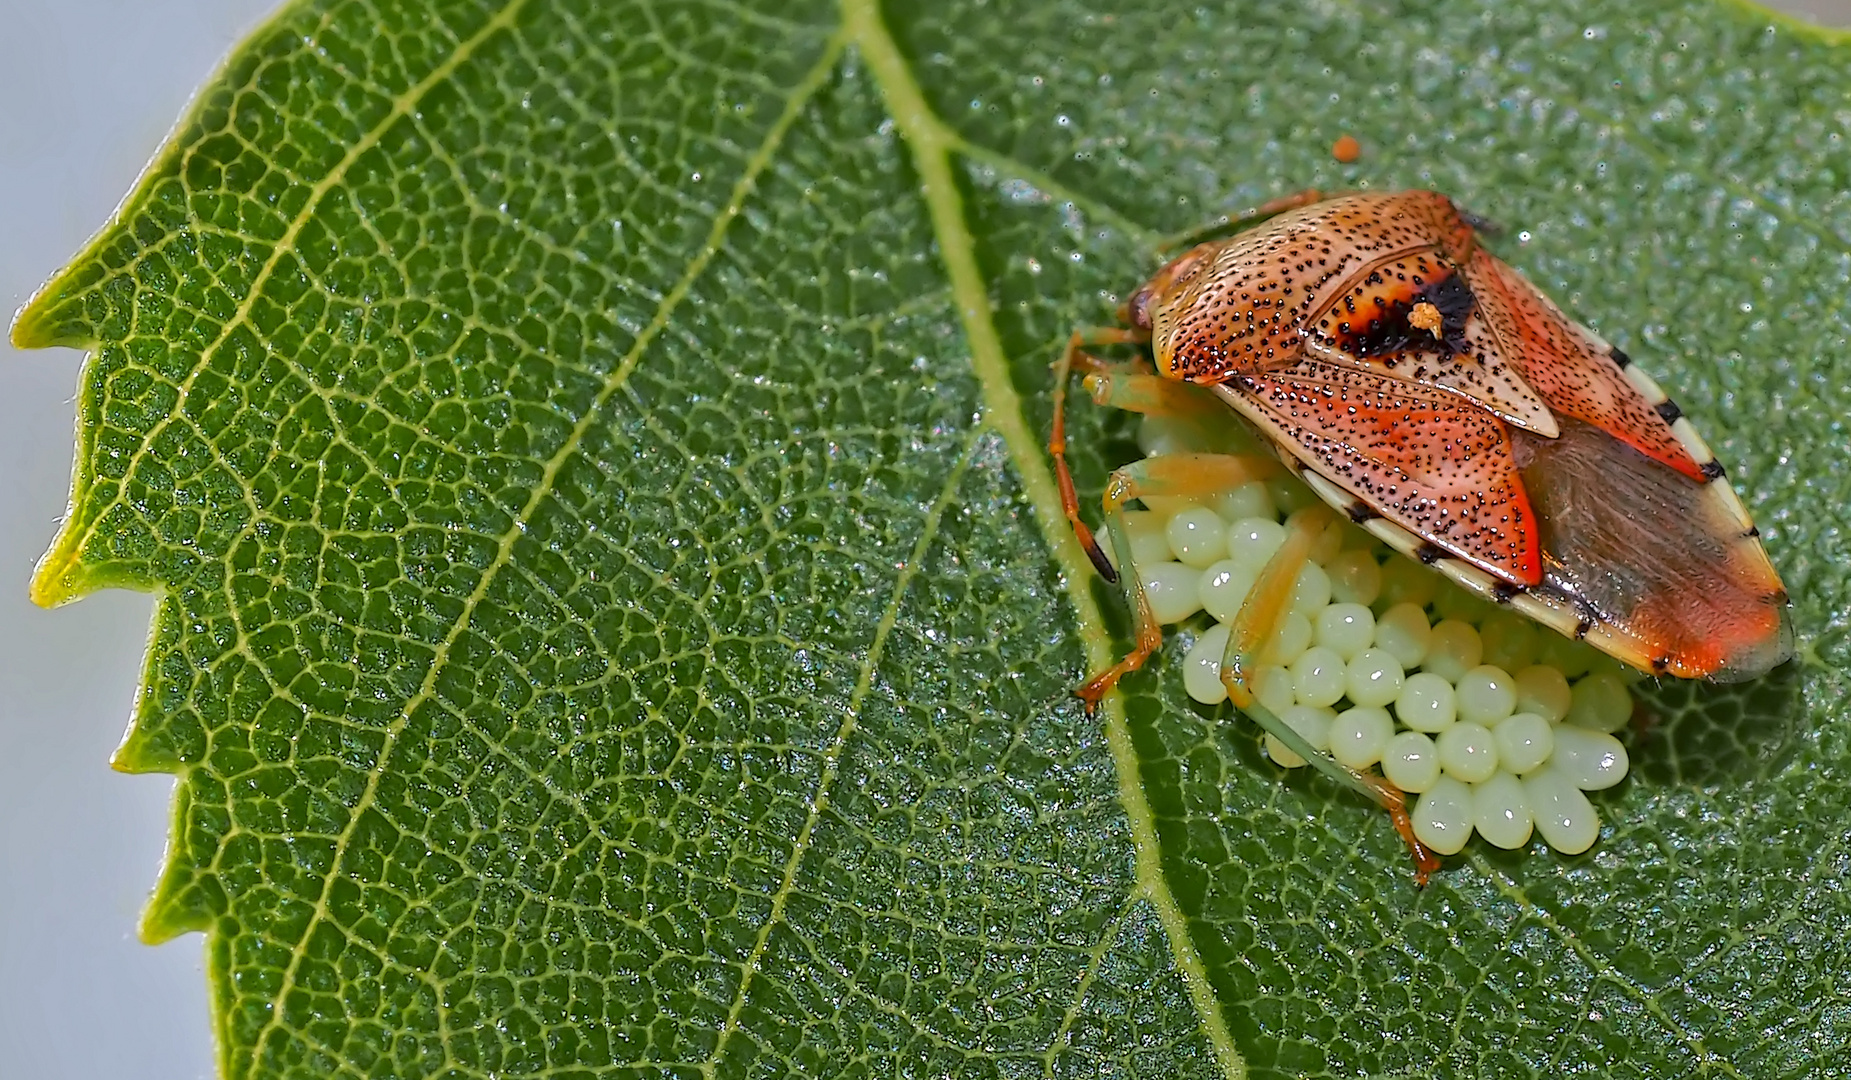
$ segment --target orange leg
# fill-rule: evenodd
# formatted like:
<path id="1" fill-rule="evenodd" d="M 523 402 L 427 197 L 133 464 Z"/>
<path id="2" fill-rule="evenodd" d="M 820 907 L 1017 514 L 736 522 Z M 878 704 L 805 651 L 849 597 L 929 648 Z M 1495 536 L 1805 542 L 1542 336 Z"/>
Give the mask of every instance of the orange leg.
<path id="1" fill-rule="evenodd" d="M 1227 421 L 1230 409 L 1211 393 L 1193 385 L 1156 375 L 1102 365 L 1085 376 L 1083 383 L 1097 404 L 1123 410 L 1201 422 Z"/>
<path id="2" fill-rule="evenodd" d="M 1220 670 L 1221 680 L 1234 704 L 1288 748 L 1334 780 L 1361 793 L 1389 811 L 1394 825 L 1416 862 L 1416 883 L 1424 886 L 1430 873 L 1439 868 L 1439 859 L 1415 837 L 1403 792 L 1380 776 L 1346 767 L 1310 744 L 1302 735 L 1257 701 L 1249 684 L 1262 650 L 1289 609 L 1294 585 L 1311 551 L 1327 530 L 1337 525 L 1334 513 L 1320 504 L 1301 511 L 1288 520 L 1286 540 L 1262 570 L 1230 628 L 1228 644 Z"/>
<path id="3" fill-rule="evenodd" d="M 1124 590 L 1133 614 L 1135 641 L 1133 650 L 1109 669 L 1092 677 L 1075 692 L 1091 712 L 1122 676 L 1140 668 L 1162 643 L 1162 632 L 1151 611 L 1142 578 L 1133 561 L 1129 529 L 1125 516 L 1125 504 L 1136 498 L 1161 495 L 1186 497 L 1219 493 L 1278 473 L 1279 463 L 1269 458 L 1206 454 L 1174 454 L 1140 460 L 1114 472 L 1107 483 L 1103 501 L 1105 516 L 1120 570 L 1114 575 Z"/>
<path id="4" fill-rule="evenodd" d="M 1232 234 L 1252 225 L 1285 212 L 1321 201 L 1327 196 L 1317 189 L 1306 189 L 1299 192 L 1273 199 L 1259 206 L 1234 215 L 1224 215 L 1212 221 L 1167 238 L 1158 245 L 1158 252 L 1174 251 L 1219 236 Z"/>
<path id="5" fill-rule="evenodd" d="M 1078 501 L 1066 456 L 1065 403 L 1069 379 L 1076 362 L 1089 372 L 1112 371 L 1113 367 L 1083 351 L 1086 345 L 1138 344 L 1147 339 L 1144 332 L 1115 327 L 1101 327 L 1074 332 L 1054 367 L 1053 420 L 1048 448 L 1055 464 L 1057 484 L 1064 511 L 1076 536 L 1094 566 L 1107 581 L 1117 582 L 1117 574 L 1099 546 L 1090 529 L 1080 517 Z"/>

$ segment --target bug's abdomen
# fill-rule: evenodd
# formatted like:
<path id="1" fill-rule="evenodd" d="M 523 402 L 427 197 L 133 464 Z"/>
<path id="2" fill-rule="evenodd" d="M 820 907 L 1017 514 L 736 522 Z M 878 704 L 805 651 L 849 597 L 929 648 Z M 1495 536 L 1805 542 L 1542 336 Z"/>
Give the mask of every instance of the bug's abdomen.
<path id="1" fill-rule="evenodd" d="M 1727 681 L 1760 675 L 1792 654 L 1792 638 L 1784 589 L 1752 530 L 1714 486 L 1727 481 L 1695 482 L 1591 425 L 1568 419 L 1558 440 L 1516 435 L 1523 482 L 1535 507 L 1545 567 L 1543 589 L 1563 596 L 1637 650 L 1633 660 L 1640 667 L 1684 677 L 1709 677 Z"/>

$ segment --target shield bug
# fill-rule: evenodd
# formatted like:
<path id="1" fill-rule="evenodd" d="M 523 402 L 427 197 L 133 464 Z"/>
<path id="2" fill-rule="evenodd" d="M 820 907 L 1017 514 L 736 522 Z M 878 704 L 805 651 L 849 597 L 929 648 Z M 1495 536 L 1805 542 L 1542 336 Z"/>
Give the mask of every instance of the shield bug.
<path id="1" fill-rule="evenodd" d="M 1424 872 L 1437 864 L 1410 829 L 1400 788 L 1324 755 L 1256 699 L 1252 679 L 1260 649 L 1284 617 L 1300 569 L 1340 512 L 1395 550 L 1435 568 L 1466 589 L 1653 675 L 1733 681 L 1757 677 L 1793 654 L 1786 593 L 1722 467 L 1673 401 L 1623 353 L 1568 317 L 1522 276 L 1478 244 L 1479 221 L 1436 192 L 1411 191 L 1323 198 L 1313 191 L 1278 201 L 1231 225 L 1260 224 L 1190 248 L 1161 268 L 1120 310 L 1121 326 L 1074 333 L 1058 362 L 1052 452 L 1066 512 L 1096 568 L 1125 587 L 1137 638 L 1132 652 L 1076 691 L 1091 707 L 1162 643 L 1124 512 L 1132 499 L 1209 496 L 1282 470 L 1299 475 L 1327 505 L 1298 512 L 1231 623 L 1219 675 L 1231 699 L 1288 750 L 1388 807 Z M 1082 520 L 1065 456 L 1064 397 L 1069 374 L 1078 366 L 1099 403 L 1212 428 L 1236 424 L 1249 430 L 1271 454 L 1166 453 L 1113 472 L 1102 499 L 1115 558 L 1109 559 Z M 1147 346 L 1150 359 L 1114 363 L 1095 357 L 1088 346 Z"/>

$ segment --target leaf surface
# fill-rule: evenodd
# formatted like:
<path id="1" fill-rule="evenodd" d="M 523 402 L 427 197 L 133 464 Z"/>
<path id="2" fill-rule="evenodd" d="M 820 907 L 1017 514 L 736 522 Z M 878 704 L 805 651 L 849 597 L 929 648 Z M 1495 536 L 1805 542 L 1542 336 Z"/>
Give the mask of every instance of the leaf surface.
<path id="1" fill-rule="evenodd" d="M 1847 46 L 1739 7 L 1667 2 L 1091 6 L 1079 0 L 918 5 L 379 0 L 293 4 L 233 57 L 115 220 L 19 317 L 16 342 L 88 347 L 72 513 L 34 585 L 47 604 L 115 584 L 160 592 L 144 688 L 119 766 L 181 776 L 170 858 L 143 923 L 150 940 L 204 929 L 226 1076 L 1353 1075 L 1806 1074 L 1843 1059 L 1851 982 L 1846 711 L 1851 285 Z M 1629 781 L 1599 801 L 1611 828 L 1585 857 L 1472 848 L 1423 892 L 1381 817 L 1318 779 L 1273 770 L 1244 721 L 1186 703 L 1174 645 L 1096 719 L 1067 690 L 1117 649 L 1123 618 L 1066 533 L 1044 456 L 1046 365 L 1073 326 L 1097 323 L 1152 270 L 1158 237 L 1302 186 L 1440 189 L 1506 226 L 1498 252 L 1663 380 L 1730 467 L 1794 596 L 1803 660 L 1749 688 L 1663 687 Z M 1082 488 L 1133 453 L 1126 417 L 1075 413 Z M 1365 147 L 1353 167 L 1329 157 L 1343 133 Z"/>

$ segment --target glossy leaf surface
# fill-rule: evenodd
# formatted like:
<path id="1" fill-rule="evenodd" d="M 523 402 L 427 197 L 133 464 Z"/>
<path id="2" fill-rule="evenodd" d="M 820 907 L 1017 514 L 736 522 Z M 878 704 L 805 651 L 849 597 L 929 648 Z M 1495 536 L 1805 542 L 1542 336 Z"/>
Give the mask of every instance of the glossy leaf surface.
<path id="1" fill-rule="evenodd" d="M 144 923 L 149 938 L 207 930 L 225 1071 L 230 1077 L 625 1075 L 1605 1075 L 1787 1075 L 1842 1055 L 1848 1000 L 1846 637 L 1851 206 L 1845 45 L 1708 2 L 1091 6 L 1078 0 L 918 5 L 379 1 L 293 5 L 235 56 L 120 215 L 19 319 L 17 341 L 95 349 L 82 394 L 75 510 L 35 585 L 48 603 L 114 584 L 160 591 L 145 688 L 122 765 L 182 776 L 171 857 Z M 1186 702 L 1174 646 L 1100 718 L 1086 718 L 1066 690 L 1114 651 L 1122 619 L 1064 530 L 1044 454 L 1046 363 L 1073 326 L 1101 322 L 1153 267 L 1157 237 L 1301 186 L 1440 189 L 1508 227 L 1498 252 L 1662 380 L 1729 465 L 1795 598 L 1803 660 L 1750 688 L 1666 688 L 1627 782 L 1598 800 L 1613 828 L 1583 857 L 1470 850 L 1420 893 L 1384 820 L 1342 792 L 1265 764 L 1250 726 Z M 1125 418 L 1077 414 L 1081 485 L 1132 454 Z M 1364 146 L 1354 166 L 1329 155 L 1345 132 Z"/>

